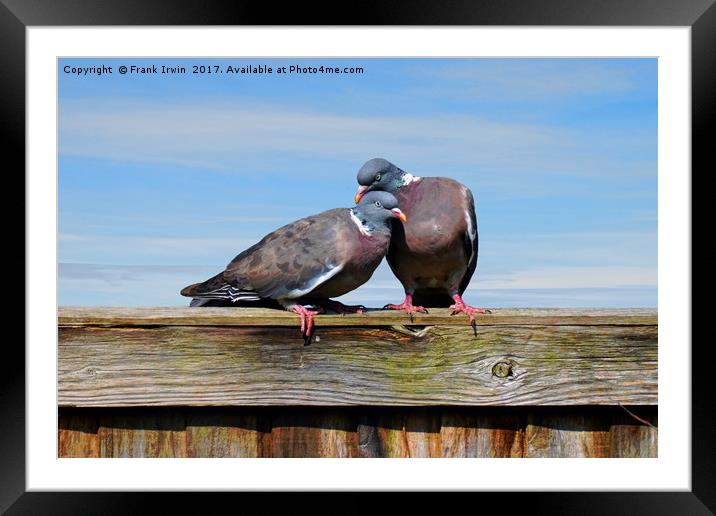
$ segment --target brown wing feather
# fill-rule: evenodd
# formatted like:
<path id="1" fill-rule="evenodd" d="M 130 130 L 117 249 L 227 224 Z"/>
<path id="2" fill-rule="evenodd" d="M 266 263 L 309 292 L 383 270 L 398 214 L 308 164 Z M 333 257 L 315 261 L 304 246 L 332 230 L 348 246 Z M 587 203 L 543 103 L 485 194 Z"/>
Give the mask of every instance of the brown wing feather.
<path id="1" fill-rule="evenodd" d="M 298 220 L 271 233 L 255 245 L 238 255 L 227 267 L 222 276 L 227 282 L 249 286 L 262 297 L 281 298 L 295 290 L 302 291 L 310 288 L 316 279 L 341 265 L 342 257 L 337 246 L 336 230 L 340 223 L 340 208 Z"/>
<path id="2" fill-rule="evenodd" d="M 477 219 L 475 210 L 474 199 L 471 191 L 467 189 L 467 209 L 471 217 L 471 230 L 473 237 L 470 234 L 470 230 L 465 231 L 463 235 L 466 253 L 468 257 L 468 262 L 466 271 L 460 283 L 459 293 L 461 296 L 466 289 L 476 269 L 478 253 L 478 236 Z"/>

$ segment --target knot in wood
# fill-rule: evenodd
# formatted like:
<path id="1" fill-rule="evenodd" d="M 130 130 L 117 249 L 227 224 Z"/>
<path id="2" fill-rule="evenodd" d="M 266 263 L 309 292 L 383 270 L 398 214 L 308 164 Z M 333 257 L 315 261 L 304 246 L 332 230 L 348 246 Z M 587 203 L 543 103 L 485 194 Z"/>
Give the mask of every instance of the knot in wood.
<path id="1" fill-rule="evenodd" d="M 497 377 L 501 378 L 505 378 L 509 377 L 513 375 L 513 363 L 510 361 L 499 361 L 493 366 L 492 370 L 492 374 Z"/>

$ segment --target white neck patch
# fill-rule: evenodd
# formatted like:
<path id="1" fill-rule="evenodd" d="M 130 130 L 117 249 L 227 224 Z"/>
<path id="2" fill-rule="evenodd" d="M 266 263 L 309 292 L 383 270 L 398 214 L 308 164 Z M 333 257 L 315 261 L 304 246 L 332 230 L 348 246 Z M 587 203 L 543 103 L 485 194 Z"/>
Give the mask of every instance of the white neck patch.
<path id="1" fill-rule="evenodd" d="M 363 225 L 363 224 L 360 220 L 355 214 L 353 209 L 350 209 L 350 215 L 352 220 L 356 225 L 359 229 L 362 234 L 366 236 L 370 236 L 373 230 L 369 228 Z"/>
<path id="2" fill-rule="evenodd" d="M 415 176 L 409 173 L 407 173 L 402 176 L 403 180 L 403 186 L 407 185 L 413 182 L 421 181 L 421 177 Z"/>

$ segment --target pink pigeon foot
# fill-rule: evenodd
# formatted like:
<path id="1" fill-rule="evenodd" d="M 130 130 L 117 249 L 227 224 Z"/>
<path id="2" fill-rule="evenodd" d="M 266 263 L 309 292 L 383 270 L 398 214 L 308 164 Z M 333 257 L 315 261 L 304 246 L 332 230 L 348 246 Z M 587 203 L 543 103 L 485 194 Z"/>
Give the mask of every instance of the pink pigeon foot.
<path id="1" fill-rule="evenodd" d="M 452 311 L 451 315 L 455 315 L 459 313 L 464 313 L 469 316 L 471 325 L 473 329 L 475 336 L 477 336 L 476 324 L 475 317 L 476 314 L 482 314 L 491 313 L 490 310 L 483 309 L 479 308 L 475 308 L 465 304 L 460 295 L 455 294 L 452 298 L 455 300 L 455 304 L 449 307 Z"/>
<path id="2" fill-rule="evenodd" d="M 407 293 L 405 299 L 403 303 L 399 305 L 391 304 L 386 305 L 382 308 L 392 310 L 402 310 L 406 311 L 412 320 L 412 314 L 420 312 L 423 313 L 428 313 L 427 309 L 421 306 L 414 306 L 412 303 L 412 295 Z"/>
<path id="3" fill-rule="evenodd" d="M 339 314 L 363 314 L 366 308 L 365 306 L 361 305 L 346 305 L 340 302 L 332 300 L 328 300 L 321 303 L 321 305 L 324 309 L 329 310 L 335 312 Z"/>
<path id="4" fill-rule="evenodd" d="M 309 310 L 302 306 L 297 304 L 291 309 L 301 317 L 301 325 L 300 327 L 301 333 L 304 338 L 304 345 L 310 345 L 313 331 L 314 321 L 313 317 L 323 311 L 322 309 L 315 311 Z"/>

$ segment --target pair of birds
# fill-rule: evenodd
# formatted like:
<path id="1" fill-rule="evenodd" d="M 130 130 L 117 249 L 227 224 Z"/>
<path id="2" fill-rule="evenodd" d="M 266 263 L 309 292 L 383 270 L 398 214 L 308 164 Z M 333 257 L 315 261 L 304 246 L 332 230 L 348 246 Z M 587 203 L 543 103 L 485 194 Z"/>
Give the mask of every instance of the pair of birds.
<path id="1" fill-rule="evenodd" d="M 466 305 L 461 297 L 475 270 L 478 251 L 477 221 L 472 193 L 467 187 L 449 178 L 413 176 L 383 158 L 368 160 L 360 169 L 357 176 L 359 186 L 355 199 L 356 207 L 333 209 L 295 221 L 269 234 L 256 244 L 236 256 L 221 273 L 203 282 L 185 287 L 180 294 L 193 298 L 191 306 L 241 305 L 273 302 L 299 315 L 304 344 L 310 344 L 315 316 L 326 309 L 340 313 L 362 313 L 366 307 L 345 305 L 331 299 L 351 291 L 368 281 L 384 257 L 405 289 L 405 301 L 398 305 L 385 305 L 386 309 L 403 310 L 410 314 L 428 311 L 421 305 L 446 306 L 451 303 L 452 312 L 467 314 L 475 332 L 475 315 L 488 311 Z"/>

